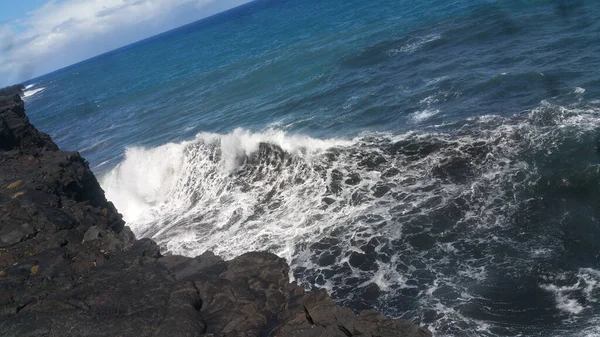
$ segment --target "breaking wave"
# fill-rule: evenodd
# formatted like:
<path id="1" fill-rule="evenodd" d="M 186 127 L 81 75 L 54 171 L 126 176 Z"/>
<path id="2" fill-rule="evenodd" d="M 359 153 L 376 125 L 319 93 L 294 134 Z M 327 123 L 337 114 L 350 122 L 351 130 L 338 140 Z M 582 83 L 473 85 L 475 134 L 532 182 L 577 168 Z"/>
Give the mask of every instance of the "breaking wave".
<path id="1" fill-rule="evenodd" d="M 378 308 L 386 313 L 421 322 L 440 335 L 497 335 L 508 331 L 535 332 L 536 326 L 520 317 L 536 317 L 535 323 L 567 321 L 556 328 L 587 326 L 599 316 L 589 304 L 600 300 L 598 272 L 585 266 L 574 267 L 571 256 L 584 246 L 574 247 L 560 236 L 575 222 L 580 230 L 593 230 L 600 196 L 593 188 L 600 187 L 600 163 L 596 152 L 600 107 L 590 104 L 565 107 L 544 102 L 536 109 L 510 117 L 486 116 L 458 122 L 452 126 L 400 134 L 372 133 L 349 139 L 319 139 L 272 130 L 254 133 L 239 129 L 227 134 L 199 134 L 194 140 L 151 148 L 128 148 L 124 161 L 101 178 L 102 186 L 138 236 L 154 238 L 167 252 L 192 256 L 210 250 L 228 259 L 250 250 L 269 250 L 288 260 L 293 278 L 308 288 L 325 288 L 341 302 L 356 309 Z M 581 262 L 600 244 L 585 241 L 587 250 L 577 253 Z M 570 239 L 590 234 L 573 232 Z M 586 216 L 576 212 L 585 207 Z"/>
<path id="2" fill-rule="evenodd" d="M 28 98 L 37 94 L 45 90 L 45 88 L 43 87 L 39 88 L 33 89 L 32 90 L 28 90 L 24 91 L 23 94 L 23 98 Z M 27 89 L 27 87 L 25 88 Z"/>

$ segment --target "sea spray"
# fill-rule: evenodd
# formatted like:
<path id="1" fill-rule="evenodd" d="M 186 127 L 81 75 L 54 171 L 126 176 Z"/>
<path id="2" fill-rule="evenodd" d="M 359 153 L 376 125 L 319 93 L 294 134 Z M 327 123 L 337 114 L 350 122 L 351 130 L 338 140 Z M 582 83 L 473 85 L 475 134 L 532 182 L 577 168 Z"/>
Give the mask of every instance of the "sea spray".
<path id="1" fill-rule="evenodd" d="M 443 317 L 434 322 L 433 328 L 444 330 L 460 321 L 467 322 L 473 328 L 487 326 L 452 308 L 480 301 L 477 285 L 493 281 L 488 277 L 499 272 L 527 273 L 529 260 L 508 258 L 511 267 L 496 258 L 508 251 L 540 251 L 548 247 L 543 232 L 534 240 L 518 243 L 501 233 L 517 231 L 521 209 L 531 203 L 529 192 L 545 174 L 539 171 L 545 158 L 574 141 L 584 141 L 600 124 L 600 109 L 596 106 L 563 107 L 544 102 L 527 114 L 510 117 L 484 116 L 465 121 L 451 132 L 411 132 L 403 134 L 370 133 L 350 140 L 313 138 L 270 129 L 260 133 L 237 129 L 227 134 L 199 134 L 195 140 L 148 149 L 132 148 L 127 150 L 124 161 L 102 178 L 102 185 L 137 235 L 155 238 L 166 252 L 194 256 L 208 250 L 228 258 L 253 250 L 269 250 L 287 259 L 297 280 L 309 287 L 323 287 L 344 303 L 374 305 L 382 301 L 402 301 L 402 305 L 385 309 L 391 314 L 416 311 L 422 314 L 432 310 Z M 568 306 L 574 316 L 585 310 L 586 304 L 568 296 L 565 289 L 547 285 L 540 279 L 538 288 L 557 295 L 557 308 L 563 310 Z M 553 252 L 527 255 L 538 263 L 557 257 Z M 589 282 L 588 297 L 597 301 L 596 283 Z"/>

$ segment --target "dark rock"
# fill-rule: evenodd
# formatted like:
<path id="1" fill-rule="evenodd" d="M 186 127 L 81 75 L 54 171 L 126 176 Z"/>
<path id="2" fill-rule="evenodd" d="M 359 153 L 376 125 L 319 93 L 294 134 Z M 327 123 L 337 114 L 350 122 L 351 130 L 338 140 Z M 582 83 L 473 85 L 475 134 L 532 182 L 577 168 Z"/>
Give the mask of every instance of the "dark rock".
<path id="1" fill-rule="evenodd" d="M 289 316 L 285 325 L 277 329 L 275 336 L 328 337 L 337 336 L 341 337 L 354 336 L 384 336 L 388 337 L 395 336 L 431 336 L 430 332 L 425 329 L 405 321 L 385 319 L 381 314 L 373 311 L 363 311 L 357 316 L 349 309 L 339 307 L 334 305 L 330 297 L 323 290 L 305 295 L 297 306 L 302 307 L 295 310 L 294 315 Z"/>
<path id="2" fill-rule="evenodd" d="M 184 256 L 185 262 L 177 265 L 172 268 L 172 272 L 176 279 L 180 280 L 184 280 L 195 274 L 200 272 L 219 263 L 224 262 L 220 257 L 216 256 L 211 252 L 206 252 L 198 257 L 191 259 Z M 168 257 L 171 259 L 174 257 Z"/>
<path id="3" fill-rule="evenodd" d="M 108 201 L 85 160 L 77 153 L 61 152 L 47 135 L 37 131 L 28 121 L 19 95 L 21 86 L 0 91 L 0 336 L 245 336 L 249 337 L 270 336 L 432 336 L 427 330 L 406 321 L 387 319 L 374 312 L 364 312 L 357 316 L 350 310 L 336 306 L 325 292 L 304 293 L 304 289 L 289 282 L 289 267 L 283 259 L 266 252 L 247 253 L 230 261 L 225 261 L 209 252 L 194 258 L 179 256 L 162 256 L 158 245 L 150 239 L 137 240 L 113 205 Z M 285 165 L 281 151 L 263 146 L 263 150 L 270 153 L 273 165 Z M 379 288 L 371 286 L 363 289 L 361 294 L 366 300 L 378 295 Z M 369 254 L 361 263 L 361 256 L 352 257 L 351 262 L 363 268 L 373 263 Z M 335 263 L 335 254 L 323 253 L 322 264 Z M 344 177 L 335 171 L 331 180 L 341 181 Z M 332 247 L 336 242 L 323 242 L 324 247 Z"/>
<path id="4" fill-rule="evenodd" d="M 12 246 L 19 243 L 28 238 L 34 235 L 35 231 L 31 223 L 23 221 L 23 219 L 17 219 L 11 218 L 9 213 L 9 216 L 5 216 L 0 220 L 2 225 L 0 229 L 0 248 L 4 248 Z"/>
<path id="5" fill-rule="evenodd" d="M 95 226 L 92 226 L 86 231 L 83 237 L 83 240 L 87 242 L 90 242 L 98 239 L 102 237 L 101 236 L 100 229 Z"/>
<path id="6" fill-rule="evenodd" d="M 33 149 L 34 151 L 45 148 L 56 151 L 58 150 L 57 144 L 53 143 L 48 135 L 40 132 L 31 125 L 25 113 L 24 104 L 20 96 L 22 86 L 15 86 L 0 90 L 0 149 L 5 151 L 17 148 L 24 150 Z"/>

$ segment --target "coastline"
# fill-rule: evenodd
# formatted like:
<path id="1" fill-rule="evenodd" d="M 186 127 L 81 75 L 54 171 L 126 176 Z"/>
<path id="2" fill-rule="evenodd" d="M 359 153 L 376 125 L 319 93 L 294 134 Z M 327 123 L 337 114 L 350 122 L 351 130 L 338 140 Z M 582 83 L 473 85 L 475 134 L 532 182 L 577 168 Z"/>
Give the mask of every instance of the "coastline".
<path id="1" fill-rule="evenodd" d="M 289 281 L 289 267 L 284 260 L 268 252 L 251 252 L 227 261 L 209 252 L 193 258 L 174 255 L 162 256 L 156 243 L 148 238 L 137 240 L 112 203 L 108 201 L 85 159 L 76 152 L 62 152 L 50 138 L 30 124 L 21 98 L 23 86 L 0 89 L 0 303 L 0 336 L 172 336 L 380 336 L 432 336 L 428 330 L 406 321 L 389 319 L 374 311 L 364 311 L 357 315 L 349 309 L 336 306 L 325 291 L 305 293 L 304 289 Z"/>

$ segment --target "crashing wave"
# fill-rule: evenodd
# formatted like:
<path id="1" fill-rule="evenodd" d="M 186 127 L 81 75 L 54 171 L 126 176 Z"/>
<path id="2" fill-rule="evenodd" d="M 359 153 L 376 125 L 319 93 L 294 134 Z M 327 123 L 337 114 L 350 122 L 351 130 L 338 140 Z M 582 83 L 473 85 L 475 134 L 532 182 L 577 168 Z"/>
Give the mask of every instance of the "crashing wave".
<path id="1" fill-rule="evenodd" d="M 40 88 L 24 91 L 23 94 L 23 98 L 25 99 L 35 95 L 45 90 L 46 89 L 42 87 Z"/>
<path id="2" fill-rule="evenodd" d="M 154 238 L 167 252 L 193 256 L 209 250 L 228 258 L 253 250 L 269 250 L 287 259 L 291 263 L 293 276 L 308 287 L 326 288 L 336 298 L 359 309 L 385 304 L 389 314 L 404 314 L 419 317 L 434 330 L 460 329 L 457 333 L 486 327 L 482 320 L 471 318 L 488 315 L 472 311 L 495 299 L 475 285 L 494 281 L 509 262 L 511 272 L 522 278 L 534 265 L 557 258 L 551 238 L 543 231 L 534 239 L 519 243 L 502 233 L 520 231 L 521 211 L 532 207 L 546 195 L 532 196 L 530 190 L 544 188 L 545 162 L 588 141 L 600 124 L 598 106 L 563 107 L 544 102 L 541 106 L 528 113 L 510 117 L 486 116 L 461 122 L 453 130 L 444 132 L 411 132 L 400 135 L 378 133 L 366 134 L 350 140 L 334 139 L 323 140 L 271 130 L 258 133 L 238 129 L 228 134 L 200 134 L 192 141 L 166 144 L 155 148 L 130 148 L 126 152 L 124 161 L 103 177 L 101 182 L 108 198 L 114 202 L 136 234 Z M 576 303 L 559 287 L 555 291 L 540 280 L 534 287 L 568 299 L 560 303 L 579 311 Z M 561 177 L 556 188 L 568 188 L 570 177 Z M 591 293 L 592 298 L 598 301 L 598 293 Z M 505 251 L 513 251 L 516 256 L 506 255 Z M 464 329 L 456 321 L 466 322 Z"/>

